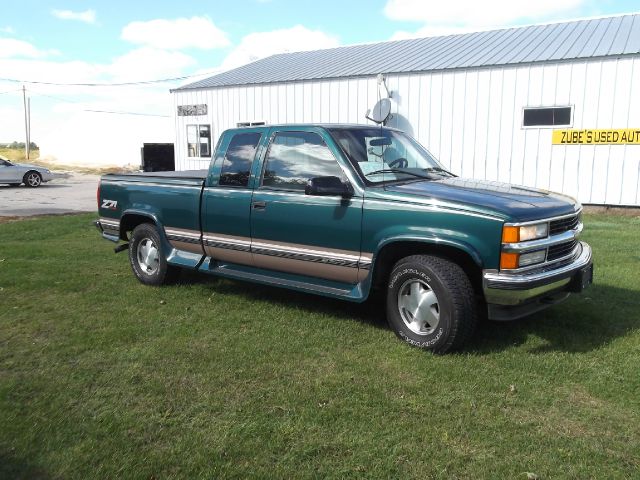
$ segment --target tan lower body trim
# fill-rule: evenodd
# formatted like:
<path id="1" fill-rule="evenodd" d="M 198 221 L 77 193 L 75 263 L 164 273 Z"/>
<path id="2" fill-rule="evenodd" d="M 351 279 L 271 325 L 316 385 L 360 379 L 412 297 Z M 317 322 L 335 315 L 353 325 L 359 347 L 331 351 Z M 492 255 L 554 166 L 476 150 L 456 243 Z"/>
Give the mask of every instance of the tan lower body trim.
<path id="1" fill-rule="evenodd" d="M 201 236 L 199 231 L 186 229 L 179 229 L 171 227 L 165 227 L 165 234 L 171 245 L 176 249 L 192 253 L 200 254 L 204 254 L 201 242 Z"/>
<path id="2" fill-rule="evenodd" d="M 256 239 L 252 240 L 246 237 L 214 233 L 203 233 L 202 238 L 205 254 L 213 259 L 221 261 L 256 267 L 353 284 L 360 282 L 367 278 L 372 259 L 372 254 L 336 249 L 316 247 L 305 245 Z M 191 245 L 184 241 L 187 234 L 197 234 L 197 232 L 175 229 L 165 229 L 168 236 L 173 233 L 174 239 L 169 239 L 175 247 L 184 250 Z M 176 237 L 181 234 L 181 238 Z"/>
<path id="3" fill-rule="evenodd" d="M 207 255 L 214 259 L 245 265 L 252 265 L 252 257 L 250 249 L 251 245 L 250 238 L 219 234 L 205 233 L 203 236 L 204 249 Z"/>
<path id="4" fill-rule="evenodd" d="M 314 277 L 346 283 L 357 283 L 357 277 L 358 269 L 351 266 L 343 266 L 293 258 L 289 258 L 272 255 L 257 254 L 253 254 L 254 266 L 261 268 Z"/>

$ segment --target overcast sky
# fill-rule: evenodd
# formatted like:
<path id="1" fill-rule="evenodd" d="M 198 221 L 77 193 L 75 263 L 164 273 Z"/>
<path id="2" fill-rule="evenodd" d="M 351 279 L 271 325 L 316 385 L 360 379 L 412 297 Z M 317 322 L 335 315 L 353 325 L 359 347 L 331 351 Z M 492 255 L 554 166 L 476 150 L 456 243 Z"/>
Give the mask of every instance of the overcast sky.
<path id="1" fill-rule="evenodd" d="M 275 53 L 420 36 L 426 36 L 630 12 L 639 9 L 637 1 L 545 0 L 464 0 L 460 1 L 396 0 L 328 0 L 308 2 L 302 0 L 168 1 L 49 1 L 22 0 L 3 4 L 0 25 L 0 142 L 24 139 L 24 129 L 21 91 L 22 81 L 61 83 L 115 83 L 152 80 L 220 71 Z M 169 90 L 181 82 L 170 82 L 151 86 L 103 87 L 60 86 L 25 83 L 32 101 L 32 138 L 47 152 L 70 161 L 81 161 L 78 151 L 88 158 L 102 156 L 101 163 L 114 152 L 105 148 L 106 143 L 119 143 L 121 158 L 111 163 L 123 163 L 122 158 L 137 160 L 142 141 L 174 141 Z"/>

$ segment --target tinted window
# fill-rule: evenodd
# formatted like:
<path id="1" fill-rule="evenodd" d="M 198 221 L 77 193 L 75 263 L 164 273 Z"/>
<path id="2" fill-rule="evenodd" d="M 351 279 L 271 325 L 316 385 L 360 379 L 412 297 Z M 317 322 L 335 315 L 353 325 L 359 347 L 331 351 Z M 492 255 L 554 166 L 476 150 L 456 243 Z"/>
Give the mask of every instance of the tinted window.
<path id="1" fill-rule="evenodd" d="M 224 159 L 222 164 L 219 185 L 236 186 L 247 186 L 249 179 L 251 167 L 262 134 L 254 132 L 255 133 L 243 133 L 234 135 L 230 142 Z"/>
<path id="2" fill-rule="evenodd" d="M 287 189 L 304 190 L 307 181 L 312 177 L 335 176 L 344 179 L 343 173 L 335 158 L 320 136 L 314 133 L 306 132 L 282 132 L 275 135 L 268 152 L 262 185 L 267 187 Z"/>
<path id="3" fill-rule="evenodd" d="M 549 108 L 525 108 L 524 111 L 523 126 L 566 126 L 571 124 L 571 111 L 572 107 L 551 107 Z"/>

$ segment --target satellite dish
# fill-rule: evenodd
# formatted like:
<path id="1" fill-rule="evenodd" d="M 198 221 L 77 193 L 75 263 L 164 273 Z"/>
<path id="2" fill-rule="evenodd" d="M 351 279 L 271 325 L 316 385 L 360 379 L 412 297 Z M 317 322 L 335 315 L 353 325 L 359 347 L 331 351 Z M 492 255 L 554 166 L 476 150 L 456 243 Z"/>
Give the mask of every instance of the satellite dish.
<path id="1" fill-rule="evenodd" d="M 391 110 L 391 101 L 387 98 L 383 98 L 376 103 L 372 110 L 367 111 L 366 118 L 378 124 L 383 124 L 390 114 Z"/>

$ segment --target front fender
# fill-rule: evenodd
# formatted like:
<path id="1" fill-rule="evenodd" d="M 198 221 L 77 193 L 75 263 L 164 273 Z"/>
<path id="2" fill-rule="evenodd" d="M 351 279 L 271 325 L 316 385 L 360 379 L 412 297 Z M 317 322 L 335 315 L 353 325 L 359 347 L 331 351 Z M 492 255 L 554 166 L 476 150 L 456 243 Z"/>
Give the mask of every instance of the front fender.
<path id="1" fill-rule="evenodd" d="M 460 250 L 468 255 L 478 267 L 482 268 L 484 262 L 479 252 L 470 243 L 454 238 L 445 238 L 437 236 L 421 236 L 405 234 L 384 239 L 378 245 L 372 259 L 372 265 L 374 265 L 379 253 L 387 246 L 394 243 L 409 242 L 418 243 L 422 243 L 426 245 L 439 246 L 444 246 Z"/>

